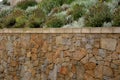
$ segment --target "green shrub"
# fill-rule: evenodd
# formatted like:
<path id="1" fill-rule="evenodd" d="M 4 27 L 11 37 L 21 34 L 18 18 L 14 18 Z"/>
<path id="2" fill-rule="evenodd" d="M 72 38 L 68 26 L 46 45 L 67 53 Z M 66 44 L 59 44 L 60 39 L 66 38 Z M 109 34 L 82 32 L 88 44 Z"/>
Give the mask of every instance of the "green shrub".
<path id="1" fill-rule="evenodd" d="M 89 9 L 89 11 L 85 16 L 85 25 L 89 27 L 101 27 L 102 26 L 104 22 L 111 22 L 111 15 L 110 10 L 107 5 L 106 5 L 103 3 L 99 3 Z"/>
<path id="2" fill-rule="evenodd" d="M 42 0 L 39 4 L 39 6 L 42 10 L 43 8 L 43 11 L 47 14 L 54 8 L 58 7 L 64 4 L 69 4 L 73 1 L 75 0 Z"/>
<path id="3" fill-rule="evenodd" d="M 41 9 L 37 8 L 37 9 L 33 11 L 33 13 L 30 17 L 26 26 L 28 27 L 35 28 L 42 27 L 42 25 L 46 18 L 46 15 L 45 14 Z"/>
<path id="4" fill-rule="evenodd" d="M 34 11 L 39 7 L 37 6 L 31 6 L 33 7 L 29 7 L 25 10 L 26 14 L 26 16 L 27 14 L 29 18 L 29 15 L 32 15 Z"/>
<path id="5" fill-rule="evenodd" d="M 16 20 L 16 24 L 15 24 L 14 28 L 24 28 L 27 21 L 27 17 L 25 16 L 19 16 L 21 17 L 17 17 Z"/>
<path id="6" fill-rule="evenodd" d="M 58 0 L 62 6 L 64 4 L 69 4 L 73 2 L 74 1 L 76 0 Z"/>
<path id="7" fill-rule="evenodd" d="M 6 16 L 11 13 L 12 9 L 3 9 L 5 10 L 1 10 L 0 14 L 0 18 L 2 18 Z"/>
<path id="8" fill-rule="evenodd" d="M 85 12 L 83 8 L 84 8 L 84 7 L 78 4 L 77 4 L 73 6 L 72 14 L 71 14 L 74 20 L 78 20 Z"/>
<path id="9" fill-rule="evenodd" d="M 115 11 L 113 15 L 113 26 L 120 26 L 120 7 L 118 7 Z"/>
<path id="10" fill-rule="evenodd" d="M 3 0 L 3 4 L 5 5 L 9 5 L 11 4 L 7 1 L 9 0 Z"/>
<path id="11" fill-rule="evenodd" d="M 17 18 L 22 17 L 20 16 L 25 16 L 25 12 L 22 10 L 17 8 L 15 9 L 8 15 L 4 18 L 3 27 L 6 27 L 11 28 L 15 27 L 16 22 Z"/>
<path id="12" fill-rule="evenodd" d="M 9 16 L 12 15 L 10 16 L 17 17 L 25 15 L 25 11 L 21 9 L 17 8 L 16 8 L 10 13 L 12 14 L 9 14 Z"/>
<path id="13" fill-rule="evenodd" d="M 14 17 L 12 16 L 7 16 L 4 21 L 3 26 L 5 28 L 11 28 L 15 25 L 16 21 Z"/>
<path id="14" fill-rule="evenodd" d="M 39 3 L 39 7 L 47 14 L 54 8 L 60 6 L 61 4 L 61 0 L 43 0 Z"/>
<path id="15" fill-rule="evenodd" d="M 20 2 L 16 5 L 16 6 L 20 8 L 25 10 L 30 6 L 34 6 L 38 3 L 34 0 L 25 0 Z"/>
<path id="16" fill-rule="evenodd" d="M 64 25 L 64 21 L 63 21 L 60 19 L 56 17 L 50 17 L 52 18 L 48 19 L 46 23 L 45 23 L 47 27 L 54 28 L 59 28 L 63 26 Z"/>

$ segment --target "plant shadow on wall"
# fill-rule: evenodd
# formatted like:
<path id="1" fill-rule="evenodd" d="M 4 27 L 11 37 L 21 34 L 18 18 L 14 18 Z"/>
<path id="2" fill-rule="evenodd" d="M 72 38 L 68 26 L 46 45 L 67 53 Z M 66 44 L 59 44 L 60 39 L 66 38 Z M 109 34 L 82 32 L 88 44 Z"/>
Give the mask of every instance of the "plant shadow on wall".
<path id="1" fill-rule="evenodd" d="M 77 0 L 43 0 L 39 3 L 38 3 L 34 0 L 25 0 L 16 4 L 16 6 L 12 7 L 10 8 L 12 9 L 5 8 L 7 9 L 2 9 L 0 13 L 0 28 L 38 28 L 44 28 L 42 27 L 49 28 L 59 28 L 63 27 L 68 28 L 74 27 L 73 28 L 77 26 L 78 27 L 85 27 L 83 26 L 92 27 L 109 27 L 116 26 L 114 27 L 120 26 L 120 1 L 118 0 L 108 0 L 101 2 L 98 0 Z M 3 0 L 3 4 L 8 4 L 8 2 L 7 0 Z"/>

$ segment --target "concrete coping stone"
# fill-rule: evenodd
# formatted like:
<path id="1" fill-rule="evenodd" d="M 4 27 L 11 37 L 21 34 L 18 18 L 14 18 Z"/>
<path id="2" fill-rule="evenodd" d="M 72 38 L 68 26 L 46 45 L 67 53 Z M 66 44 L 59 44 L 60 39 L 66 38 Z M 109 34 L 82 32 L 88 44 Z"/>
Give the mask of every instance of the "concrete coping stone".
<path id="1" fill-rule="evenodd" d="M 96 28 L 90 27 L 87 27 L 83 28 L 8 28 L 0 29 L 0 33 L 4 33 L 2 34 L 7 33 L 120 33 L 120 27 L 94 27 Z"/>

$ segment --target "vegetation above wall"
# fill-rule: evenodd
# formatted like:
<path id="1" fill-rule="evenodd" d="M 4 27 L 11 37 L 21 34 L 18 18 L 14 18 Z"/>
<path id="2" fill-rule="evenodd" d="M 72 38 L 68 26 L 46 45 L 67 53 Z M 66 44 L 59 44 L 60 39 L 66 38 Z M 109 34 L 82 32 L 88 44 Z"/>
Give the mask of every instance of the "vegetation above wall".
<path id="1" fill-rule="evenodd" d="M 55 28 L 58 27 L 68 28 L 75 27 L 85 27 L 83 26 L 92 27 L 110 27 L 114 26 L 115 27 L 120 26 L 120 0 L 82 0 L 44 0 L 39 3 L 38 3 L 34 0 L 24 0 L 26 1 L 19 2 L 17 5 L 10 9 L 9 8 L 5 8 L 0 11 L 0 28 L 23 28 L 27 27 L 34 28 L 41 28 L 46 27 L 44 28 L 51 27 Z M 2 3 L 7 4 L 7 1 L 5 0 L 2 1 L 4 2 Z"/>

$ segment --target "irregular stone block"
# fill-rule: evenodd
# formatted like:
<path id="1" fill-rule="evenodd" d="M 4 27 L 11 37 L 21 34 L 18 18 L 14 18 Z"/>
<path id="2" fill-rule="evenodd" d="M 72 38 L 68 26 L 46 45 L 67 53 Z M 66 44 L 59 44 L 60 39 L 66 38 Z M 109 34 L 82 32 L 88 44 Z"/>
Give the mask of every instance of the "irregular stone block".
<path id="1" fill-rule="evenodd" d="M 114 39 L 105 38 L 101 39 L 101 48 L 113 51 L 115 50 L 117 44 L 117 40 L 115 39 Z"/>
<path id="2" fill-rule="evenodd" d="M 75 51 L 77 52 L 73 53 L 73 59 L 77 60 L 81 60 L 82 58 L 86 56 L 87 52 L 83 47 L 80 51 Z"/>

